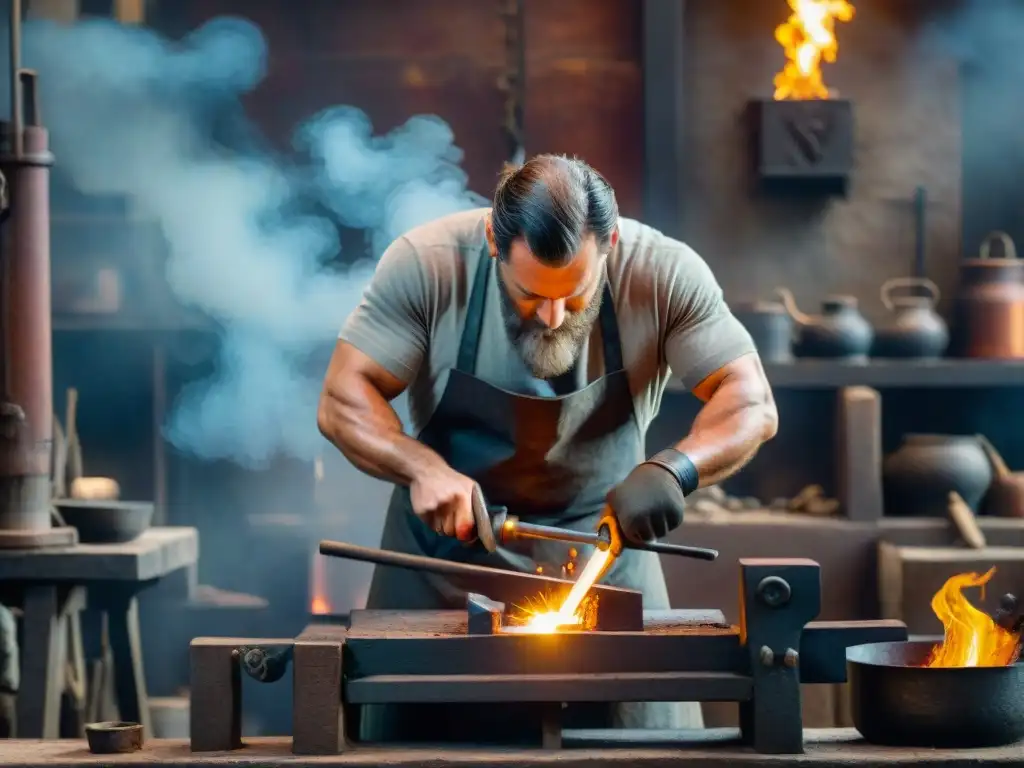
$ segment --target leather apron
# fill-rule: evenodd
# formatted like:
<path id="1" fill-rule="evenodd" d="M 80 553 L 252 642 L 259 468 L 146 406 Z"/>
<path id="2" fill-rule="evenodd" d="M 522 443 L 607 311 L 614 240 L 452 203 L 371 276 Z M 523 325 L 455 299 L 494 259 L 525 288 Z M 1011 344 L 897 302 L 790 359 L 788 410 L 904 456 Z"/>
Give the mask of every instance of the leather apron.
<path id="1" fill-rule="evenodd" d="M 506 391 L 475 376 L 475 368 L 493 262 L 485 247 L 476 268 L 457 359 L 437 408 L 417 438 L 440 454 L 452 468 L 478 482 L 489 505 L 501 505 L 525 521 L 595 531 L 608 492 L 645 458 L 645 437 L 636 420 L 632 395 L 624 366 L 612 296 L 606 281 L 599 317 L 606 374 L 581 389 L 562 396 L 541 397 Z M 380 705 L 364 707 L 359 731 L 364 740 L 514 742 L 534 738 L 540 731 L 539 716 L 534 709 L 475 704 L 471 705 Z M 524 540 L 492 553 L 434 532 L 412 512 L 409 488 L 396 485 L 387 513 L 382 538 L 383 549 L 520 571 L 560 576 L 570 548 L 565 543 Z M 374 571 L 366 607 L 376 609 L 457 609 L 465 607 L 466 595 L 442 576 L 379 566 Z M 564 727 L 694 728 L 702 726 L 699 704 L 625 703 L 614 705 L 571 705 L 565 712 Z M 602 582 L 643 591 L 645 609 L 662 610 L 670 607 L 660 562 L 655 554 L 626 550 L 615 560 Z M 592 553 L 592 547 L 577 545 L 580 569 Z"/>

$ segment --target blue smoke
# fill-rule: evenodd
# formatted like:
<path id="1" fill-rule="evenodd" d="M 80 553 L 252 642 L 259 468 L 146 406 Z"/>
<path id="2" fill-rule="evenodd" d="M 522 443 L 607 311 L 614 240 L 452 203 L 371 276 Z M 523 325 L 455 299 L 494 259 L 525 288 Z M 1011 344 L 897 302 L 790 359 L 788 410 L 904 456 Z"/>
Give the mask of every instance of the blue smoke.
<path id="1" fill-rule="evenodd" d="M 157 222 L 168 246 L 167 281 L 184 305 L 201 309 L 224 328 L 216 375 L 188 387 L 176 402 L 165 433 L 175 447 L 206 459 L 228 459 L 249 467 L 260 467 L 282 452 L 300 459 L 313 459 L 323 447 L 314 419 L 322 371 L 308 371 L 310 355 L 331 345 L 344 318 L 358 303 L 382 249 L 403 231 L 441 215 L 486 203 L 469 190 L 451 129 L 439 117 L 417 116 L 385 136 L 375 136 L 367 115 L 348 105 L 325 110 L 298 127 L 294 142 L 302 161 L 287 161 L 265 150 L 258 139 L 225 146 L 218 136 L 259 137 L 245 117 L 239 98 L 256 87 L 265 75 L 268 50 L 261 31 L 247 20 L 224 18 L 211 21 L 181 41 L 171 42 L 150 30 L 97 19 L 68 25 L 33 20 L 24 26 L 24 64 L 39 71 L 43 114 L 60 167 L 82 193 L 126 197 L 134 215 Z M 366 230 L 373 259 L 350 258 L 338 269 L 338 224 Z M 311 196 L 326 213 L 306 214 Z"/>

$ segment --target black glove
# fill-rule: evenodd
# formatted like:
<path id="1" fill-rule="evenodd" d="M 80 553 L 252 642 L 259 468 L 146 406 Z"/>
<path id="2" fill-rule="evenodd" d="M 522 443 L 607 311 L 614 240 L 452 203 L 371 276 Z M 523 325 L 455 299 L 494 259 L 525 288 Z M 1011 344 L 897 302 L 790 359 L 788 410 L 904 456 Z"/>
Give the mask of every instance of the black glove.
<path id="1" fill-rule="evenodd" d="M 608 494 L 607 501 L 618 521 L 624 537 L 636 543 L 645 543 L 662 537 L 682 524 L 685 510 L 685 494 L 676 476 L 662 465 L 644 462 L 638 465 L 625 479 Z"/>

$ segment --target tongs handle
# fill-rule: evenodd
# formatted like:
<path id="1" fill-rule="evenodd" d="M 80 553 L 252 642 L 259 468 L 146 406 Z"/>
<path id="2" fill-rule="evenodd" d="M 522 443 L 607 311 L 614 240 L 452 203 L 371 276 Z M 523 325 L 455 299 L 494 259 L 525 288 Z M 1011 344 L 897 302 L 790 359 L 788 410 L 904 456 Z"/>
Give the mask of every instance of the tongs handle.
<path id="1" fill-rule="evenodd" d="M 630 542 L 624 543 L 624 547 L 634 549 L 669 555 L 679 556 L 708 561 L 715 561 L 719 555 L 719 551 L 713 549 L 668 543 L 656 541 L 640 544 L 635 544 Z"/>
<path id="2" fill-rule="evenodd" d="M 599 533 L 607 534 L 616 557 L 622 549 L 630 549 L 691 558 L 708 561 L 715 561 L 719 555 L 718 550 L 654 541 L 639 543 L 628 540 L 623 535 L 618 521 L 610 507 L 606 505 L 603 516 L 599 524 Z"/>

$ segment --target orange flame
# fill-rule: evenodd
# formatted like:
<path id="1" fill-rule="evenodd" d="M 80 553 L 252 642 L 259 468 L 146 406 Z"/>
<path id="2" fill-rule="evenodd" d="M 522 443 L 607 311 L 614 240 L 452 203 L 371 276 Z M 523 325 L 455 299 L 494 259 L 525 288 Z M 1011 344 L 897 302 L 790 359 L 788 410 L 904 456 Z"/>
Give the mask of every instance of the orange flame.
<path id="1" fill-rule="evenodd" d="M 785 66 L 774 78 L 774 100 L 795 100 L 828 99 L 833 95 L 824 84 L 820 62 L 835 63 L 838 52 L 838 43 L 835 36 L 835 22 L 849 22 L 854 17 L 855 8 L 846 0 L 787 0 L 792 11 L 787 21 L 776 28 L 775 37 L 784 50 L 786 58 Z"/>
<path id="2" fill-rule="evenodd" d="M 1020 650 L 1020 636 L 999 626 L 989 615 L 972 605 L 963 594 L 962 589 L 969 587 L 984 587 L 997 570 L 992 568 L 984 574 L 972 573 L 961 574 L 951 577 L 932 599 L 931 607 L 944 626 L 944 641 L 935 646 L 923 667 L 993 667 L 1010 665 L 1016 661 Z"/>

